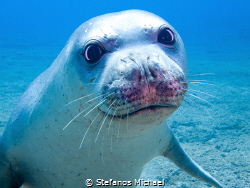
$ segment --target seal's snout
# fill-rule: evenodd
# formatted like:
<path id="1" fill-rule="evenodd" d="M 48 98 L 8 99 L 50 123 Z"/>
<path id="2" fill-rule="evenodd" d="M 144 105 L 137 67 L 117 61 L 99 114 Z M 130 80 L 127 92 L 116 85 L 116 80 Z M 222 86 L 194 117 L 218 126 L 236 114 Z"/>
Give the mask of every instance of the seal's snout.
<path id="1" fill-rule="evenodd" d="M 108 84 L 104 84 L 102 88 L 102 93 L 105 94 L 114 93 L 105 99 L 108 103 L 104 102 L 101 107 L 101 110 L 116 116 L 125 116 L 135 114 L 140 114 L 154 112 L 158 112 L 162 110 L 166 110 L 168 108 L 173 108 L 177 109 L 181 103 L 187 88 L 187 86 L 184 74 L 176 63 L 167 57 L 162 57 L 158 54 L 153 54 L 147 55 L 143 54 L 145 58 L 144 58 L 139 54 L 131 55 L 131 53 L 127 57 L 119 59 L 120 61 L 113 72 L 108 75 L 110 76 L 105 76 L 106 80 L 103 82 Z"/>

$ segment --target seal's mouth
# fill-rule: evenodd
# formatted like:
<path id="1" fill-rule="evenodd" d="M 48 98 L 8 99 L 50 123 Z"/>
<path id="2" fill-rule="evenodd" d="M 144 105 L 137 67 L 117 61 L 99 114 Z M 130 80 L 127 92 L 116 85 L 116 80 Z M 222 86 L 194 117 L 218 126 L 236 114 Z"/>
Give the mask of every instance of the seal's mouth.
<path id="1" fill-rule="evenodd" d="M 140 109 L 133 110 L 131 113 L 131 111 L 126 114 L 120 115 L 115 115 L 114 117 L 120 118 L 124 118 L 129 116 L 140 115 L 152 115 L 156 113 L 159 113 L 165 110 L 168 110 L 170 108 L 178 108 L 178 106 L 174 105 L 149 105 L 149 106 L 138 108 Z"/>
<path id="2" fill-rule="evenodd" d="M 129 115 L 134 115 L 147 114 L 161 112 L 159 111 L 165 110 L 170 107 L 175 107 L 173 106 L 159 106 L 151 105 L 153 106 L 148 106 L 135 111 L 135 112 L 130 113 Z"/>
<path id="3" fill-rule="evenodd" d="M 150 106 L 145 107 L 138 110 L 134 112 L 133 113 L 137 115 L 139 114 L 146 113 L 155 112 L 166 109 L 171 107 L 175 107 L 173 105 L 165 106 L 154 105 L 150 105 Z"/>

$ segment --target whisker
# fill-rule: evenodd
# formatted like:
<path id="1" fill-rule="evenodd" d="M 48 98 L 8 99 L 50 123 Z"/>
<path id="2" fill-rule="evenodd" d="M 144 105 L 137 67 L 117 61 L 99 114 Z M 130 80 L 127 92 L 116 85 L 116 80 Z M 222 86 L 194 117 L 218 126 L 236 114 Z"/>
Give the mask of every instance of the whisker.
<path id="1" fill-rule="evenodd" d="M 190 95 L 194 97 L 203 101 L 211 106 L 215 106 L 213 104 L 208 101 L 197 96 L 189 93 L 187 94 Z"/>
<path id="2" fill-rule="evenodd" d="M 64 130 L 78 117 L 82 114 L 88 109 L 91 107 L 93 107 L 90 111 L 85 114 L 84 117 L 85 117 L 92 111 L 101 104 L 107 100 L 108 99 L 105 99 L 99 103 L 94 107 L 92 106 L 94 105 L 91 105 L 85 109 L 81 112 L 79 113 L 70 121 L 68 123 L 63 129 Z M 112 93 L 107 96 L 106 97 L 106 98 L 110 95 L 114 93 Z M 86 104 L 88 102 L 87 100 Z M 96 104 L 95 102 L 94 106 Z"/>
<path id="3" fill-rule="evenodd" d="M 109 114 L 109 111 L 112 109 L 110 108 L 117 99 L 115 100 L 114 100 L 108 108 L 109 110 L 106 114 L 105 118 L 104 119 L 98 132 L 97 136 L 95 140 L 95 144 L 97 140 L 101 130 L 104 124 L 104 123 L 106 120 Z"/>
<path id="4" fill-rule="evenodd" d="M 99 103 L 94 107 L 87 113 L 83 116 L 85 117 L 97 107 L 101 104 L 107 100 L 108 99 L 105 99 Z M 105 97 L 106 98 L 111 95 L 115 93 L 114 92 Z"/>
<path id="5" fill-rule="evenodd" d="M 192 91 L 204 94 L 212 97 L 215 98 L 219 99 L 219 98 L 210 94 L 196 90 L 190 89 L 186 90 L 188 91 Z"/>
<path id="6" fill-rule="evenodd" d="M 59 111 L 62 110 L 62 109 L 70 104 L 82 99 L 95 94 L 98 93 L 99 93 L 101 92 L 98 92 L 94 93 L 81 97 L 70 102 L 64 105 Z"/>
<path id="7" fill-rule="evenodd" d="M 214 86 L 218 87 L 214 84 L 202 82 L 187 82 L 190 84 L 204 84 Z M 180 82 L 183 83 L 188 83 L 186 82 Z"/>
<path id="8" fill-rule="evenodd" d="M 200 82 L 198 81 L 205 82 L 212 82 L 208 80 L 187 80 L 188 82 L 193 81 L 195 81 Z"/>
<path id="9" fill-rule="evenodd" d="M 78 117 L 82 114 L 89 108 L 91 107 L 91 105 L 79 113 L 72 119 L 69 121 L 63 129 L 64 130 Z"/>
<path id="10" fill-rule="evenodd" d="M 82 139 L 79 149 L 80 149 L 82 145 L 86 135 L 87 135 L 88 132 L 91 126 L 94 122 L 96 118 L 100 115 L 101 111 L 100 111 L 97 116 L 93 119 L 91 123 L 87 129 Z"/>
<path id="11" fill-rule="evenodd" d="M 101 85 L 105 86 L 109 85 L 111 84 L 105 83 L 107 84 L 103 83 L 88 83 L 88 85 L 93 85 L 95 84 L 98 85 L 96 84 Z"/>
<path id="12" fill-rule="evenodd" d="M 94 100 L 107 94 L 109 93 L 105 93 L 105 94 L 100 95 L 86 102 L 86 103 L 90 102 Z"/>
<path id="13" fill-rule="evenodd" d="M 195 111 L 197 111 L 202 115 L 203 115 L 206 114 L 204 115 L 211 114 L 204 108 L 200 108 L 203 110 L 201 110 L 198 108 L 194 106 L 191 107 L 194 109 L 198 109 Z M 189 98 L 185 98 L 187 99 L 193 103 L 197 106 L 203 107 L 203 105 L 198 103 L 195 101 Z M 190 104 L 192 105 L 191 102 Z"/>
<path id="14" fill-rule="evenodd" d="M 118 110 L 118 105 L 121 100 L 122 99 L 120 99 L 117 104 L 117 106 L 116 110 L 115 110 L 109 125 L 108 132 L 108 134 L 112 123 L 112 121 L 115 115 L 117 110 Z M 112 151 L 112 143 L 113 139 L 112 141 L 113 136 L 111 133 L 111 153 Z M 112 133 L 114 131 L 113 129 Z"/>
<path id="15" fill-rule="evenodd" d="M 108 132 L 109 134 L 109 130 L 111 126 L 112 122 L 117 110 L 118 110 L 118 106 L 117 106 L 116 110 L 114 112 L 111 120 L 109 125 Z M 121 100 L 121 98 L 118 102 L 118 103 L 119 105 L 119 103 Z"/>
<path id="16" fill-rule="evenodd" d="M 187 99 L 189 100 L 195 104 L 195 105 L 199 106 L 201 104 L 199 104 L 195 101 L 189 98 Z M 189 96 L 184 96 L 187 98 Z"/>
<path id="17" fill-rule="evenodd" d="M 195 74 L 187 76 L 188 77 L 198 76 L 211 75 L 216 75 L 213 73 L 204 73 L 200 74 Z"/>
<path id="18" fill-rule="evenodd" d="M 189 102 L 185 99 L 183 99 L 184 101 L 185 102 L 193 108 L 196 112 L 200 113 L 200 110 L 194 106 Z M 196 104 L 198 104 L 196 102 L 190 99 L 187 100 L 190 100 Z"/>

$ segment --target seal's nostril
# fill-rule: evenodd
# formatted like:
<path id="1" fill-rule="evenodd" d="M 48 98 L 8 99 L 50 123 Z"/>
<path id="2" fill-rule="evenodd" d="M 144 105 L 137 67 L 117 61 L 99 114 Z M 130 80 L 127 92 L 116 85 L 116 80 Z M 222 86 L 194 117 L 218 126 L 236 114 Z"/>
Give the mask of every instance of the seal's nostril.
<path id="1" fill-rule="evenodd" d="M 137 70 L 135 77 L 135 81 L 136 83 L 140 83 L 142 79 L 142 75 L 140 70 Z"/>
<path id="2" fill-rule="evenodd" d="M 157 70 L 153 69 L 155 68 L 149 67 L 149 71 L 150 71 L 152 77 L 156 79 L 158 77 L 158 73 Z"/>

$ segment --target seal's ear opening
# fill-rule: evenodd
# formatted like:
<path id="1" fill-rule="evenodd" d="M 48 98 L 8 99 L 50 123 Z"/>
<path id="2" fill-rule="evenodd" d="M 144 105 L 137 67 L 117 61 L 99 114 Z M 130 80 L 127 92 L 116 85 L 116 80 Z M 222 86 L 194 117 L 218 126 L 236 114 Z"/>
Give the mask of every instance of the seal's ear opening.
<path id="1" fill-rule="evenodd" d="M 92 40 L 88 42 L 85 46 L 84 50 L 81 55 L 83 55 L 87 63 L 91 64 L 92 65 L 98 62 L 103 56 L 106 52 L 106 51 L 102 45 L 97 41 L 96 40 Z"/>
<path id="2" fill-rule="evenodd" d="M 175 42 L 176 41 L 175 38 L 174 32 L 169 28 L 165 25 L 162 25 L 159 30 L 157 41 L 162 44 L 169 48 L 174 48 Z"/>

